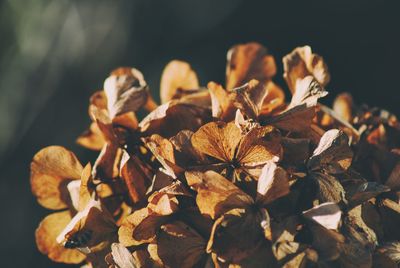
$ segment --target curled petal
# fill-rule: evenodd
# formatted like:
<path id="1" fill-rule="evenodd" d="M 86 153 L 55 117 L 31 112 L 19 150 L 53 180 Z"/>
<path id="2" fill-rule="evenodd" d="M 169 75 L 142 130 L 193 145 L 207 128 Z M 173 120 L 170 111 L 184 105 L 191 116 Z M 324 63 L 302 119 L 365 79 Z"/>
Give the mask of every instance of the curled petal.
<path id="1" fill-rule="evenodd" d="M 228 51 L 227 56 L 226 79 L 226 85 L 227 89 L 231 89 L 237 87 L 246 83 L 252 79 L 256 79 L 263 83 L 271 79 L 276 73 L 276 64 L 273 56 L 269 54 L 267 49 L 258 43 L 252 42 L 253 43 L 242 44 L 234 46 Z"/>
<path id="2" fill-rule="evenodd" d="M 177 60 L 173 60 L 166 65 L 162 74 L 160 85 L 160 94 L 161 102 L 165 103 L 173 99 L 176 95 L 178 90 L 190 90 L 199 88 L 199 84 L 198 79 L 196 73 L 192 70 L 190 65 L 186 62 Z"/>
<path id="3" fill-rule="evenodd" d="M 322 57 L 316 54 L 312 53 L 311 47 L 307 46 L 299 47 L 293 50 L 290 54 L 286 55 L 283 59 L 284 71 L 284 77 L 287 83 L 289 88 L 293 93 L 296 91 L 295 86 L 298 79 L 301 79 L 309 75 L 313 76 L 322 86 L 326 86 L 330 79 L 330 75 L 327 66 Z"/>
<path id="4" fill-rule="evenodd" d="M 111 119 L 126 112 L 135 112 L 146 104 L 149 94 L 147 84 L 141 72 L 134 68 L 120 68 L 113 71 L 109 77 L 104 81 L 104 90 L 107 97 L 107 106 L 109 115 Z"/>

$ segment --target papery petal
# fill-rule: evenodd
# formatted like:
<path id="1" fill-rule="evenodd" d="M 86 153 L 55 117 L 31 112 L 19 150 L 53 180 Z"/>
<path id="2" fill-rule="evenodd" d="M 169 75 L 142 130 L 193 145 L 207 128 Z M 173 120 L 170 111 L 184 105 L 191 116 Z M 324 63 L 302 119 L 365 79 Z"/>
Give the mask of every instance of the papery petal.
<path id="1" fill-rule="evenodd" d="M 290 54 L 286 55 L 283 59 L 284 73 L 284 77 L 287 83 L 289 88 L 293 93 L 296 91 L 295 86 L 297 80 L 305 77 L 311 74 L 322 86 L 326 86 L 330 79 L 330 75 L 327 66 L 324 61 L 322 57 L 316 54 L 312 53 L 311 47 L 307 46 L 295 48 Z"/>
<path id="2" fill-rule="evenodd" d="M 158 235 L 157 236 L 157 251 L 160 258 L 162 259 L 163 263 L 170 267 L 175 267 L 190 268 L 205 262 L 206 254 L 205 250 L 206 246 L 206 241 L 194 230 L 184 223 L 179 221 L 169 223 L 162 226 Z"/>
<path id="3" fill-rule="evenodd" d="M 232 183 L 219 174 L 213 171 L 208 171 L 206 172 L 186 172 L 185 175 L 188 185 L 193 188 L 197 193 L 196 202 L 201 213 L 208 215 L 212 218 L 215 219 L 227 211 L 234 208 L 243 208 L 252 204 L 253 202 L 252 198 L 245 193 Z"/>
<path id="4" fill-rule="evenodd" d="M 267 49 L 258 43 L 253 42 L 253 43 L 242 44 L 234 46 L 228 51 L 227 56 L 226 79 L 226 85 L 227 89 L 231 89 L 237 87 L 246 83 L 252 79 L 256 79 L 262 82 L 269 80 L 276 74 L 276 66 L 274 58 L 269 54 Z"/>
<path id="5" fill-rule="evenodd" d="M 242 137 L 240 129 L 232 122 L 228 123 L 220 122 L 212 122 L 202 126 L 198 131 L 193 134 L 191 140 L 193 145 L 195 149 L 202 153 L 213 157 L 218 159 L 222 161 L 229 162 L 233 160 L 235 153 L 236 148 L 238 145 Z"/>
<path id="6" fill-rule="evenodd" d="M 57 146 L 49 146 L 39 151 L 34 157 L 31 163 L 31 175 L 30 179 L 32 192 L 37 198 L 39 203 L 43 206 L 50 209 L 61 209 L 67 207 L 68 202 L 70 202 L 67 189 L 67 183 L 71 180 L 79 179 L 83 168 L 74 154 L 63 147 Z"/>
<path id="7" fill-rule="evenodd" d="M 166 65 L 164 69 L 161 77 L 160 88 L 160 94 L 161 102 L 164 103 L 174 98 L 178 90 L 186 90 L 195 89 L 199 88 L 199 84 L 198 79 L 196 73 L 192 70 L 190 65 L 186 62 L 177 60 L 173 60 Z"/>
<path id="8" fill-rule="evenodd" d="M 207 246 L 207 252 L 209 253 L 214 252 L 218 257 L 218 258 L 226 262 L 231 262 L 235 263 L 239 262 L 255 252 L 263 240 L 261 225 L 260 226 L 261 219 L 257 212 L 254 212 L 246 209 L 236 208 L 227 212 L 215 221 L 209 242 Z"/>
<path id="9" fill-rule="evenodd" d="M 35 233 L 36 243 L 38 248 L 41 253 L 45 254 L 52 260 L 57 262 L 61 262 L 75 264 L 81 263 L 86 257 L 85 255 L 81 253 L 76 249 L 66 249 L 61 245 L 57 243 L 56 238 L 58 235 L 68 224 L 71 219 L 70 212 L 68 211 L 59 212 L 53 213 L 44 218 L 41 222 Z"/>
<path id="10" fill-rule="evenodd" d="M 257 200 L 260 204 L 265 205 L 283 196 L 287 195 L 290 191 L 288 176 L 287 172 L 282 168 L 277 166 L 275 162 L 269 161 L 262 169 L 261 175 L 258 180 L 257 189 Z"/>
<path id="11" fill-rule="evenodd" d="M 314 151 L 308 162 L 309 169 L 314 170 L 323 170 L 327 172 L 332 174 L 343 173 L 350 166 L 352 161 L 353 153 L 350 147 L 347 135 L 337 129 L 333 129 L 326 132 L 322 137 L 317 147 Z"/>
<path id="12" fill-rule="evenodd" d="M 149 95 L 147 84 L 141 72 L 134 68 L 120 68 L 113 71 L 109 77 L 104 81 L 104 90 L 107 97 L 107 108 L 111 119 L 118 115 L 128 112 L 134 112 L 146 104 Z"/>

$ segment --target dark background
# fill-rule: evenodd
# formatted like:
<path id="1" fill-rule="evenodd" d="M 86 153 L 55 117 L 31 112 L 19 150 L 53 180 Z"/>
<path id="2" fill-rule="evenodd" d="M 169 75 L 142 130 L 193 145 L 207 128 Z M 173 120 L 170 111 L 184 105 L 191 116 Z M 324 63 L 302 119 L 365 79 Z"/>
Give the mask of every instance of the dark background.
<path id="1" fill-rule="evenodd" d="M 84 163 L 95 155 L 75 145 L 75 139 L 89 124 L 87 113 L 88 98 L 94 90 L 102 88 L 102 83 L 112 69 L 119 66 L 134 66 L 141 70 L 156 96 L 162 69 L 168 61 L 175 58 L 189 61 L 197 72 L 203 85 L 210 80 L 224 82 L 226 51 L 235 43 L 253 41 L 261 42 L 268 47 L 278 63 L 278 74 L 275 80 L 283 87 L 281 58 L 297 46 L 308 44 L 327 61 L 332 77 L 328 89 L 330 93 L 327 103 L 339 92 L 350 91 L 358 102 L 364 102 L 384 107 L 400 115 L 399 98 L 400 61 L 399 48 L 400 25 L 399 8 L 393 2 L 383 1 L 263 1 L 257 2 L 240 0 L 162 1 L 145 0 L 141 1 L 108 1 L 104 0 L 82 1 L 28 1 L 10 0 L 0 2 L 0 204 L 0 243 L 1 267 L 64 267 L 51 262 L 37 251 L 34 240 L 34 230 L 42 218 L 50 212 L 40 207 L 30 193 L 29 176 L 29 164 L 33 154 L 43 147 L 55 144 L 65 146 L 73 150 Z"/>

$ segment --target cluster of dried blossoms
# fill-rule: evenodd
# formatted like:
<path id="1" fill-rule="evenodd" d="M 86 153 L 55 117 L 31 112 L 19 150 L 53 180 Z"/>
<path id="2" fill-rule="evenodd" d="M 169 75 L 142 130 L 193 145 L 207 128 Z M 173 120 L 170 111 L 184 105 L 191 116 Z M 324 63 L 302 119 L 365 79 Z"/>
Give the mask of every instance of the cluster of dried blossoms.
<path id="1" fill-rule="evenodd" d="M 43 207 L 57 211 L 43 219 L 35 233 L 39 250 L 54 261 L 75 264 L 86 262 L 88 266 L 129 268 L 138 267 L 367 267 L 373 266 L 396 267 L 400 261 L 400 208 L 398 191 L 400 187 L 400 126 L 395 116 L 384 110 L 353 105 L 351 95 L 343 94 L 336 98 L 332 110 L 316 101 L 327 94 L 324 88 L 330 79 L 326 64 L 320 56 L 313 54 L 309 46 L 299 47 L 283 58 L 285 79 L 292 94 L 291 102 L 285 103 L 283 90 L 272 81 L 277 69 L 273 58 L 261 44 L 250 43 L 234 46 L 228 53 L 225 87 L 212 81 L 205 87 L 199 86 L 196 74 L 186 62 L 170 61 L 162 75 L 160 92 L 162 105 L 156 106 L 141 71 L 131 68 L 118 68 L 104 82 L 104 90 L 96 92 L 90 99 L 89 113 L 92 120 L 89 130 L 78 138 L 78 144 L 100 152 L 96 161 L 83 167 L 75 155 L 63 147 L 49 146 L 36 154 L 31 165 L 31 189 Z M 135 115 L 141 108 L 150 112 L 140 123 Z"/>

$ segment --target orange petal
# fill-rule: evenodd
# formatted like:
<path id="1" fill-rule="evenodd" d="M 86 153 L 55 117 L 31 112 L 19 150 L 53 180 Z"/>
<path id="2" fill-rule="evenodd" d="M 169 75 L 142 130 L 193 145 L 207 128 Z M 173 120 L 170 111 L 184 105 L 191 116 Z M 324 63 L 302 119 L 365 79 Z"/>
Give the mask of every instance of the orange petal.
<path id="1" fill-rule="evenodd" d="M 75 249 L 66 249 L 61 245 L 57 243 L 56 238 L 59 234 L 68 224 L 71 219 L 70 213 L 68 211 L 64 211 L 60 212 L 53 213 L 44 218 L 41 222 L 35 233 L 36 241 L 38 248 L 41 253 L 45 254 L 52 260 L 56 262 L 61 262 L 73 264 L 79 264 L 87 257 Z"/>
<path id="2" fill-rule="evenodd" d="M 243 166 L 248 167 L 253 167 L 263 165 L 270 160 L 278 161 L 282 154 L 282 148 L 280 142 L 280 135 L 277 130 L 270 126 L 264 127 L 255 127 L 250 130 L 242 139 L 239 146 L 236 154 L 236 158 Z"/>
<path id="3" fill-rule="evenodd" d="M 186 172 L 185 175 L 189 186 L 195 189 L 197 192 L 196 202 L 201 213 L 208 215 L 212 218 L 215 219 L 227 211 L 234 208 L 242 208 L 250 205 L 253 203 L 253 199 L 228 180 L 219 174 L 213 171 L 208 171 L 204 173 L 200 172 Z"/>
<path id="4" fill-rule="evenodd" d="M 295 48 L 290 54 L 286 55 L 283 59 L 284 73 L 284 77 L 292 94 L 296 91 L 295 87 L 297 79 L 301 79 L 311 74 L 322 86 L 326 86 L 330 79 L 330 75 L 327 66 L 322 57 L 316 54 L 312 53 L 311 47 L 307 46 Z"/>
<path id="5" fill-rule="evenodd" d="M 236 45 L 229 50 L 227 56 L 226 79 L 226 86 L 228 90 L 242 85 L 252 79 L 256 79 L 263 82 L 272 78 L 276 73 L 276 65 L 273 56 L 269 55 L 268 50 L 259 43 L 251 43 Z"/>
<path id="6" fill-rule="evenodd" d="M 78 144 L 86 148 L 97 151 L 101 150 L 101 149 L 106 141 L 103 135 L 96 122 L 92 122 L 89 129 L 79 136 L 76 141 Z"/>
<path id="7" fill-rule="evenodd" d="M 63 147 L 57 146 L 50 146 L 41 150 L 35 155 L 31 164 L 31 175 L 30 179 L 32 192 L 37 198 L 39 203 L 43 206 L 50 209 L 59 209 L 66 208 L 69 201 L 69 198 L 66 186 L 69 180 L 79 179 L 83 168 L 74 154 Z"/>
<path id="8" fill-rule="evenodd" d="M 233 160 L 236 148 L 238 145 L 242 137 L 240 129 L 232 122 L 228 123 L 220 122 L 212 122 L 202 126 L 198 131 L 193 134 L 191 140 L 193 145 L 196 149 L 202 153 L 213 157 L 218 159 L 222 161 L 229 162 Z"/>
<path id="9" fill-rule="evenodd" d="M 174 98 L 178 89 L 184 90 L 197 89 L 199 85 L 198 79 L 196 73 L 192 70 L 190 65 L 186 62 L 177 60 L 173 60 L 167 64 L 163 71 L 161 78 L 160 87 L 160 94 L 161 102 L 164 103 Z"/>

